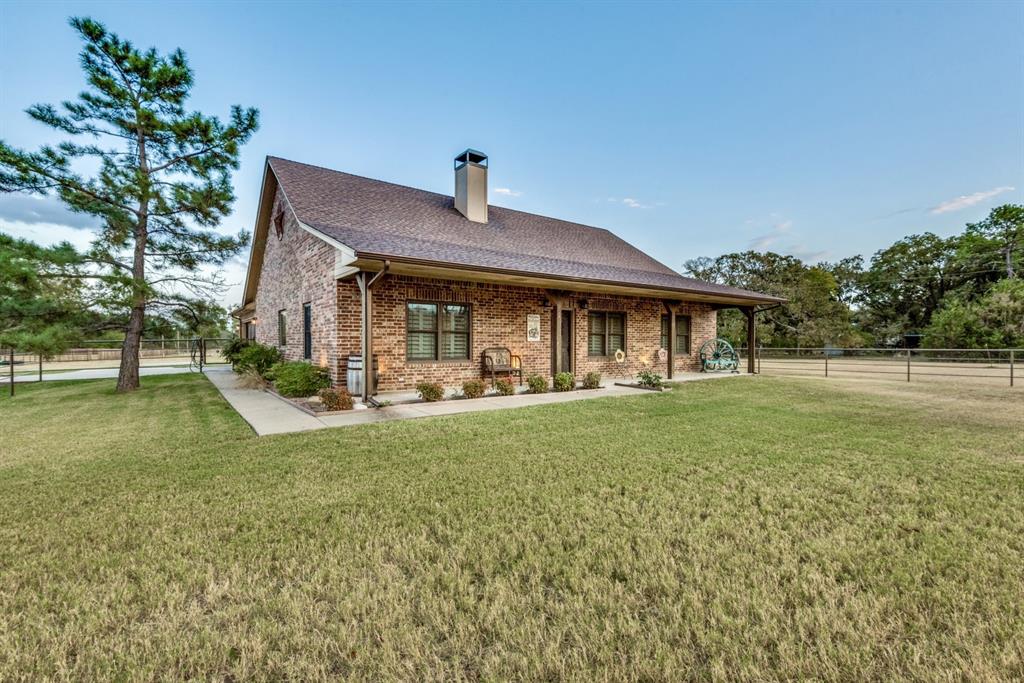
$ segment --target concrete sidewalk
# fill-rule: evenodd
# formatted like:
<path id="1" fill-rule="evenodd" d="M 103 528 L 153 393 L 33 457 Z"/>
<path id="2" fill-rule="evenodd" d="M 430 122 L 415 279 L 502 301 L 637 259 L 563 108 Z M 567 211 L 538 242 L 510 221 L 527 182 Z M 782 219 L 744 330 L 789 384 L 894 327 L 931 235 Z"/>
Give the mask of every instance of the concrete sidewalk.
<path id="1" fill-rule="evenodd" d="M 610 385 L 598 390 L 584 390 L 560 393 L 552 392 L 541 394 L 519 394 L 511 396 L 495 396 L 476 399 L 460 399 L 429 403 L 401 404 L 378 408 L 371 408 L 317 417 L 310 415 L 271 393 L 259 390 L 237 388 L 236 376 L 228 367 L 218 366 L 206 369 L 205 373 L 226 399 L 258 435 L 288 433 L 387 421 L 560 403 L 598 398 L 622 396 L 650 395 L 655 393 L 641 389 Z"/>
<path id="2" fill-rule="evenodd" d="M 325 428 L 324 423 L 271 393 L 260 390 L 240 388 L 236 386 L 237 376 L 229 366 L 214 366 L 203 370 L 207 377 L 217 388 L 228 402 L 253 429 L 259 435 L 297 432 Z"/>

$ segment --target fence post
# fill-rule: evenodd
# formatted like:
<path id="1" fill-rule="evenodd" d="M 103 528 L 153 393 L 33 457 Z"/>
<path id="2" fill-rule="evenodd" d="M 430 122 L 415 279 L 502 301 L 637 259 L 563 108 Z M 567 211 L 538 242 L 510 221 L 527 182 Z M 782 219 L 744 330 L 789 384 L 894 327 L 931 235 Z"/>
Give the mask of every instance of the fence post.
<path id="1" fill-rule="evenodd" d="M 1010 387 L 1012 388 L 1014 385 L 1014 359 L 1015 353 L 1012 348 L 1010 351 Z"/>
<path id="2" fill-rule="evenodd" d="M 10 350 L 9 359 L 9 368 L 10 390 L 10 395 L 12 398 L 15 394 L 15 390 L 14 363 L 15 358 L 14 353 L 14 349 L 13 346 Z"/>
<path id="3" fill-rule="evenodd" d="M 762 347 L 758 346 L 756 348 L 757 374 L 760 375 L 761 373 L 761 353 Z"/>
<path id="4" fill-rule="evenodd" d="M 825 377 L 828 377 L 828 363 L 829 357 L 828 350 L 826 349 L 824 350 L 825 368 Z"/>
<path id="5" fill-rule="evenodd" d="M 909 383 L 911 380 L 911 350 L 909 347 L 907 350 L 907 382 Z"/>
<path id="6" fill-rule="evenodd" d="M 39 380 L 37 381 L 43 382 L 43 358 L 41 350 L 38 357 L 39 362 L 38 367 L 38 372 Z"/>
<path id="7" fill-rule="evenodd" d="M 205 358 L 205 341 L 203 337 L 199 337 L 199 370 L 202 374 Z"/>

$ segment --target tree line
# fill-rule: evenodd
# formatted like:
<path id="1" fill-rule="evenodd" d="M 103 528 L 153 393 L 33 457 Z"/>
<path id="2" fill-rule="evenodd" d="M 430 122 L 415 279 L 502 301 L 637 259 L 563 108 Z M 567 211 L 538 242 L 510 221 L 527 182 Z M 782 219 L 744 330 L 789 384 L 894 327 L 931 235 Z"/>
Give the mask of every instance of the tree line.
<path id="1" fill-rule="evenodd" d="M 810 265 L 795 257 L 771 252 L 748 251 L 690 260 L 684 264 L 684 273 L 704 280 L 763 292 L 789 299 L 785 305 L 758 314 L 758 340 L 765 346 L 792 347 L 922 346 L 932 348 L 1024 348 L 1024 210 L 1024 206 L 1011 204 L 995 207 L 983 221 L 966 225 L 962 233 L 946 238 L 928 233 L 910 235 L 875 253 L 867 264 L 861 256 Z M 719 334 L 736 344 L 745 343 L 745 320 L 737 310 L 725 310 L 719 314 Z"/>

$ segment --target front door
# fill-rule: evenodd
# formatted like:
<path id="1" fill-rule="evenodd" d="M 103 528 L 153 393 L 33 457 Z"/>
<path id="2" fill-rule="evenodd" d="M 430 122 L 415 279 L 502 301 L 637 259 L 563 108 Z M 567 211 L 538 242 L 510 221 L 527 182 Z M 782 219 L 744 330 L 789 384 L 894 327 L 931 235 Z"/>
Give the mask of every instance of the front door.
<path id="1" fill-rule="evenodd" d="M 573 372 L 573 310 L 561 310 L 561 346 L 560 350 L 561 356 L 561 370 L 564 372 Z"/>

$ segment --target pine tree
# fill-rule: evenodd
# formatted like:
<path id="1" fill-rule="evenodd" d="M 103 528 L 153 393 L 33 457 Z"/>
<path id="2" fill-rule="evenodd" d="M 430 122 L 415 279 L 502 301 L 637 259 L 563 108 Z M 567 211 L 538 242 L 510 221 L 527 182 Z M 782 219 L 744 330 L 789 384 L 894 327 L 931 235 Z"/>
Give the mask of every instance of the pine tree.
<path id="1" fill-rule="evenodd" d="M 34 153 L 15 149 L 0 140 L 0 192 L 55 193 L 71 210 L 97 216 L 103 224 L 84 258 L 86 273 L 105 293 L 104 305 L 118 307 L 128 315 L 117 388 L 127 392 L 139 387 L 139 349 L 147 309 L 191 309 L 223 288 L 224 282 L 209 268 L 219 266 L 245 248 L 250 237 L 244 232 L 228 237 L 214 230 L 229 213 L 234 199 L 230 172 L 238 167 L 239 149 L 258 128 L 258 110 L 232 106 L 228 123 L 184 108 L 193 84 L 193 73 L 181 49 L 162 56 L 153 48 L 141 51 L 89 18 L 71 18 L 70 23 L 84 41 L 80 60 L 89 87 L 74 100 L 63 102 L 60 109 L 52 105 L 34 105 L 26 111 L 31 118 L 73 137 L 57 146 L 44 146 Z M 78 172 L 75 166 L 91 170 L 90 176 Z"/>

